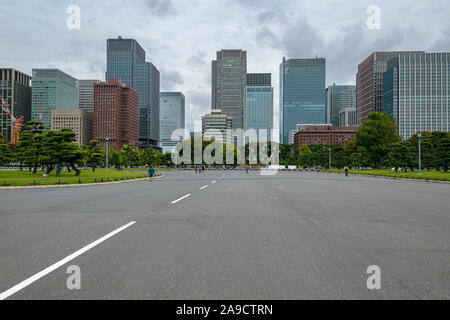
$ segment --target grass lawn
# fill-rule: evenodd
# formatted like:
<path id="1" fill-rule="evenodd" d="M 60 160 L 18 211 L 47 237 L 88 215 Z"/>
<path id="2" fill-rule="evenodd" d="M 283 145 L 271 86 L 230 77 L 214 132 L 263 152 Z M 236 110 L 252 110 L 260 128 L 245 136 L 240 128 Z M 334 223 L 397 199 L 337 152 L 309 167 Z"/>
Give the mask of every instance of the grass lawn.
<path id="1" fill-rule="evenodd" d="M 400 170 L 398 174 L 391 170 L 349 170 L 350 174 L 362 175 L 366 175 L 381 176 L 398 178 L 413 179 L 429 180 L 442 181 L 450 181 L 450 172 L 444 173 L 446 172 L 429 171 L 423 170 L 421 176 L 419 176 L 418 171 L 412 172 L 408 171 L 407 174 Z M 324 172 L 341 173 L 345 173 L 345 170 L 324 170 Z"/>
<path id="2" fill-rule="evenodd" d="M 148 172 L 148 167 L 145 167 L 141 168 L 124 168 L 123 171 L 143 171 Z M 155 171 L 169 171 L 172 169 L 168 168 L 160 168 L 154 167 Z"/>
<path id="3" fill-rule="evenodd" d="M 62 171 L 60 179 L 56 177 L 56 172 L 54 171 L 51 173 L 49 178 L 42 178 L 43 171 L 38 171 L 36 175 L 35 175 L 27 170 L 21 171 L 0 171 L 0 186 L 16 186 L 43 185 L 68 184 L 76 184 L 109 182 L 113 181 L 130 180 L 148 177 L 148 173 L 142 173 L 138 172 L 134 173 L 119 171 L 111 168 L 108 172 L 104 169 L 98 169 L 94 172 L 91 170 L 81 170 L 82 172 L 79 177 L 75 177 L 75 172 Z"/>

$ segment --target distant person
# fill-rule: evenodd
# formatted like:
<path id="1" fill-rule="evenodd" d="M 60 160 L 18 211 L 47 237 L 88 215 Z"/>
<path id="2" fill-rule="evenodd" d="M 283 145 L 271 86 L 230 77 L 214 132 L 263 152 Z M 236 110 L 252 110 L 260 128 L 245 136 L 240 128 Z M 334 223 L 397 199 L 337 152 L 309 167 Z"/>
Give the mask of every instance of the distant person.
<path id="1" fill-rule="evenodd" d="M 246 174 L 250 173 L 249 172 L 249 167 L 246 167 Z"/>
<path id="2" fill-rule="evenodd" d="M 345 174 L 347 178 L 349 175 L 349 168 L 347 167 L 345 167 Z"/>
<path id="3" fill-rule="evenodd" d="M 150 165 L 149 170 L 150 181 L 152 181 L 152 179 L 155 173 L 155 170 L 152 165 Z"/>

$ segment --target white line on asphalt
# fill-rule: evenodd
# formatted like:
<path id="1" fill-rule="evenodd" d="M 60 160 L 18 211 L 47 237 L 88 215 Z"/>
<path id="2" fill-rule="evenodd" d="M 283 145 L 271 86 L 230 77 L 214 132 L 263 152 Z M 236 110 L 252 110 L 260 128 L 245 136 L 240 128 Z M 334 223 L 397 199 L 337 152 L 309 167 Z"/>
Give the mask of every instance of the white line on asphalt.
<path id="1" fill-rule="evenodd" d="M 176 200 L 171 202 L 173 204 L 174 204 L 180 201 L 185 199 L 190 196 L 192 195 L 190 194 L 188 194 Z"/>
<path id="2" fill-rule="evenodd" d="M 207 185 L 206 185 L 202 187 L 201 186 L 200 190 L 203 190 L 209 186 Z"/>
<path id="3" fill-rule="evenodd" d="M 133 225 L 137 222 L 133 221 L 121 227 L 88 245 L 72 254 L 50 266 L 40 272 L 25 280 L 4 292 L 0 294 L 0 300 L 4 300 L 35 282 L 41 278 L 45 276 L 71 261 L 110 238 Z"/>
<path id="4" fill-rule="evenodd" d="M 214 184 L 218 181 L 215 180 L 211 182 L 213 183 L 211 184 Z"/>

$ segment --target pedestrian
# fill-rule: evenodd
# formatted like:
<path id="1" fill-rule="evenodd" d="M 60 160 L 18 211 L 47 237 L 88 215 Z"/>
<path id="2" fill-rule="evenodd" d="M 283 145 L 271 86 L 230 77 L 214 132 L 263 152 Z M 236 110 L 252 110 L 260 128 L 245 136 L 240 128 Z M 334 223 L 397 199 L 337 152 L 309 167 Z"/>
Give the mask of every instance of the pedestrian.
<path id="1" fill-rule="evenodd" d="M 247 165 L 246 170 L 246 174 L 250 173 L 249 172 L 249 167 Z"/>
<path id="2" fill-rule="evenodd" d="M 152 181 L 152 179 L 155 173 L 155 171 L 152 165 L 150 165 L 149 170 L 150 181 Z"/>
<path id="3" fill-rule="evenodd" d="M 347 178 L 349 175 L 349 168 L 347 167 L 345 167 L 345 174 Z"/>

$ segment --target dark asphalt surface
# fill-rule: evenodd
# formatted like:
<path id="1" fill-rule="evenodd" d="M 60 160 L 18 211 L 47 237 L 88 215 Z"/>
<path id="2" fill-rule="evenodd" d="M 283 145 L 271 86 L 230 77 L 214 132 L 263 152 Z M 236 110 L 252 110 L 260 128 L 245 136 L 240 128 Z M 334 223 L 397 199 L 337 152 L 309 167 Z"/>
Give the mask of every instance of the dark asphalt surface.
<path id="1" fill-rule="evenodd" d="M 402 181 L 356 176 L 346 178 L 341 175 L 320 173 L 281 172 L 274 176 L 261 176 L 258 172 L 208 171 L 202 174 L 175 171 L 165 174 L 165 179 L 124 184 L 54 189 L 0 190 L 0 293 L 5 291 L 116 229 L 132 221 L 136 224 L 110 238 L 13 295 L 8 299 L 450 299 L 450 185 L 411 181 Z M 67 278 L 66 269 L 70 264 L 81 267 L 81 290 L 68 290 L 66 284 Z M 371 264 L 381 267 L 381 290 L 368 290 L 366 270 Z M 174 204 L 170 203 L 188 194 L 192 195 Z"/>

